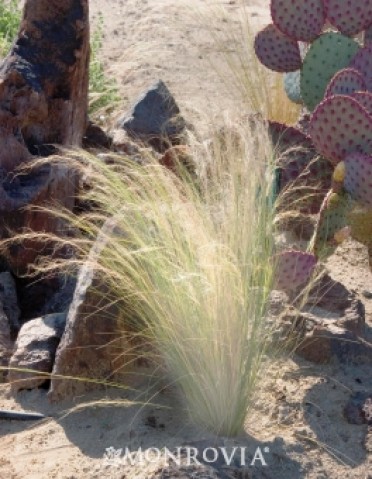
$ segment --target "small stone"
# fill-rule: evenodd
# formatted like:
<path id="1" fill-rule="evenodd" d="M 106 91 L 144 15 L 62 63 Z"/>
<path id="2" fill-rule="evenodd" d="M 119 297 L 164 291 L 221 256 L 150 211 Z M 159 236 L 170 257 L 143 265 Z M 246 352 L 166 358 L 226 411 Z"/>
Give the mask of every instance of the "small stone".
<path id="1" fill-rule="evenodd" d="M 112 145 L 112 138 L 98 125 L 90 121 L 88 124 L 85 134 L 83 138 L 83 146 L 85 149 L 92 148 L 99 148 L 110 149 Z"/>
<path id="2" fill-rule="evenodd" d="M 62 313 L 59 314 L 53 314 L 31 320 L 25 323 L 20 330 L 15 346 L 14 351 L 9 363 L 9 368 L 8 379 L 11 384 L 12 391 L 18 391 L 22 389 L 32 389 L 41 386 L 48 378 L 47 376 L 39 373 L 51 373 L 54 361 L 56 350 L 65 328 L 66 314 Z M 11 368 L 26 369 L 34 370 L 36 374 L 29 372 L 22 372 Z"/>
<path id="3" fill-rule="evenodd" d="M 351 424 L 361 425 L 364 424 L 372 425 L 372 393 L 358 392 L 352 396 L 346 405 L 344 409 L 344 416 L 347 421 Z"/>
<path id="4" fill-rule="evenodd" d="M 363 290 L 362 295 L 367 299 L 372 299 L 372 291 L 367 290 Z"/>
<path id="5" fill-rule="evenodd" d="M 269 297 L 269 313 L 270 315 L 277 316 L 281 314 L 285 311 L 289 304 L 289 298 L 287 294 L 285 292 L 277 290 L 272 290 Z"/>

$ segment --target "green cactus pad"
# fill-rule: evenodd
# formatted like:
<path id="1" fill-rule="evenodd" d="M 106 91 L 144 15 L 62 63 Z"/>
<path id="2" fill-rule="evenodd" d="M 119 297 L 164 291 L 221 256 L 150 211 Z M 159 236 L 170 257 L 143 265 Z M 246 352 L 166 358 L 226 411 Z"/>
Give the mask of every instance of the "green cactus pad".
<path id="1" fill-rule="evenodd" d="M 254 46 L 256 54 L 261 63 L 271 70 L 279 72 L 286 72 L 295 71 L 301 68 L 302 62 L 298 42 L 288 37 L 281 32 L 272 24 L 270 24 L 258 33 L 255 39 Z"/>
<path id="2" fill-rule="evenodd" d="M 329 32 L 322 35 L 314 41 L 306 55 L 303 64 L 301 72 L 301 93 L 304 103 L 311 112 L 323 99 L 327 85 L 335 74 L 340 70 L 347 67 L 360 48 L 357 42 L 339 33 Z M 354 67 L 358 70 L 360 68 Z"/>
<path id="3" fill-rule="evenodd" d="M 336 73 L 328 85 L 325 93 L 325 97 L 328 97 L 337 94 L 351 95 L 353 93 L 359 91 L 366 90 L 366 86 L 363 75 L 356 70 L 350 68 L 346 68 Z"/>
<path id="4" fill-rule="evenodd" d="M 369 250 L 372 249 L 372 209 L 368 208 L 363 208 L 358 205 L 358 206 L 351 211 L 348 216 L 348 222 L 350 226 L 351 233 L 351 237 L 357 241 L 367 246 Z"/>
<path id="5" fill-rule="evenodd" d="M 356 92 L 351 96 L 355 99 L 368 111 L 371 116 L 372 114 L 372 92 L 362 91 L 360 92 Z"/>
<path id="6" fill-rule="evenodd" d="M 276 272 L 274 286 L 277 289 L 289 292 L 293 292 L 306 284 L 309 280 L 314 271 L 318 259 L 312 254 L 293 250 L 280 253 L 276 258 Z"/>
<path id="7" fill-rule="evenodd" d="M 359 153 L 352 153 L 346 157 L 345 162 L 346 171 L 344 183 L 345 189 L 349 193 L 353 200 L 358 201 L 363 206 L 372 207 L 372 156 Z"/>
<path id="8" fill-rule="evenodd" d="M 372 150 L 372 117 L 365 108 L 352 97 L 344 95 L 334 95 L 321 102 L 313 113 L 310 122 L 309 133 L 316 148 L 319 153 L 330 161 L 335 165 L 346 157 L 347 154 L 357 151 L 362 153 L 371 154 Z"/>
<path id="9" fill-rule="evenodd" d="M 325 4 L 327 12 L 327 18 L 331 24 L 337 28 L 342 34 L 349 36 L 353 36 L 363 31 L 371 24 L 372 14 L 372 4 L 371 0 L 325 0 Z"/>
<path id="10" fill-rule="evenodd" d="M 322 256 L 325 254 L 329 254 L 333 248 L 337 245 L 334 241 L 334 237 L 336 233 L 344 228 L 348 225 L 348 214 L 351 208 L 351 202 L 348 194 L 344 192 L 337 194 L 331 190 L 327 195 L 320 210 L 317 224 L 313 239 L 312 241 L 314 253 L 318 256 Z"/>
<path id="11" fill-rule="evenodd" d="M 322 0 L 271 0 L 271 15 L 274 23 L 278 29 L 288 36 L 296 40 L 310 42 L 316 38 L 321 33 L 325 20 L 325 9 Z"/>
<path id="12" fill-rule="evenodd" d="M 349 66 L 359 71 L 364 77 L 368 91 L 372 92 L 372 43 L 368 43 L 365 47 L 360 49 L 353 58 Z"/>
<path id="13" fill-rule="evenodd" d="M 288 98 L 293 102 L 299 104 L 303 103 L 301 95 L 300 79 L 301 75 L 300 70 L 296 70 L 298 71 L 285 73 L 283 83 L 284 81 L 284 88 Z"/>

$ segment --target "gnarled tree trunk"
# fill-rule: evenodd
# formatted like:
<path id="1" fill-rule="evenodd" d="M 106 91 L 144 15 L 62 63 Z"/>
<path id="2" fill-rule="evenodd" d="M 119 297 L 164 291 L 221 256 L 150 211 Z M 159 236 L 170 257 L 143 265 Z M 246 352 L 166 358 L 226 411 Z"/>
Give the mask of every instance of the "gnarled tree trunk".
<path id="1" fill-rule="evenodd" d="M 55 145 L 80 146 L 86 127 L 87 118 L 89 63 L 89 25 L 88 0 L 26 0 L 18 37 L 8 55 L 0 66 L 0 239 L 9 235 L 9 228 L 18 232 L 26 229 L 56 232 L 62 227 L 58 220 L 44 213 L 25 211 L 27 205 L 58 204 L 72 209 L 77 186 L 76 174 L 65 167 L 51 166 L 23 175 L 13 175 L 18 167 L 38 156 L 46 156 L 52 152 Z M 39 247 L 33 242 L 9 249 L 7 260 L 12 270 L 17 274 L 23 273 L 38 253 Z"/>

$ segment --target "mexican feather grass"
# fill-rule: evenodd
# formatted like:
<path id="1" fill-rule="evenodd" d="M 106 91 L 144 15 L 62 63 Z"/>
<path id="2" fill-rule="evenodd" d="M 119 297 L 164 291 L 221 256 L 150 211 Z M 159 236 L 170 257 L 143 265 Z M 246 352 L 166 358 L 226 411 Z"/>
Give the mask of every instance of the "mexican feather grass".
<path id="1" fill-rule="evenodd" d="M 65 217 L 80 234 L 76 239 L 65 239 L 66 243 L 74 247 L 81 261 L 85 261 L 96 237 L 104 234 L 105 240 L 95 267 L 103 275 L 111 293 L 124 304 L 123 319 L 122 327 L 123 333 L 129 329 L 140 335 L 151 344 L 167 373 L 170 382 L 176 383 L 192 420 L 203 427 L 219 435 L 234 436 L 242 431 L 248 409 L 255 395 L 265 361 L 270 333 L 265 318 L 268 295 L 271 289 L 273 272 L 273 172 L 271 144 L 264 125 L 250 121 L 240 125 L 227 123 L 224 128 L 213 132 L 208 142 L 202 142 L 190 137 L 191 150 L 197 173 L 193 175 L 180 162 L 176 162 L 176 174 L 150 158 L 140 165 L 125 157 L 110 155 L 110 162 L 84 152 L 73 152 L 71 161 L 82 169 L 89 186 L 83 197 L 93 205 L 88 213 L 73 215 L 59 211 L 53 212 Z M 55 264 L 50 264 L 39 267 L 54 268 Z"/>

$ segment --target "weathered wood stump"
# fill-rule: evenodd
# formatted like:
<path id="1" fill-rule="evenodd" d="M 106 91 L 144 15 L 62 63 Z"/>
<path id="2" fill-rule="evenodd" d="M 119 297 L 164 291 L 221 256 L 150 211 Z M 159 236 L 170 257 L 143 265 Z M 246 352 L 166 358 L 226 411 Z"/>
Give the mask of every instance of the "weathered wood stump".
<path id="1" fill-rule="evenodd" d="M 26 210 L 29 205 L 60 205 L 69 208 L 73 208 L 77 187 L 77 174 L 64 166 L 51 165 L 22 174 L 17 174 L 17 169 L 39 156 L 47 156 L 55 151 L 55 146 L 80 146 L 86 129 L 87 119 L 89 68 L 89 23 L 88 0 L 26 0 L 18 36 L 10 52 L 0 66 L 0 240 L 11 234 L 27 230 L 57 232 L 63 227 L 60 220 L 43 212 Z M 20 245 L 9 249 L 6 260 L 15 274 L 23 274 L 40 251 L 40 245 L 34 242 L 24 242 Z"/>

